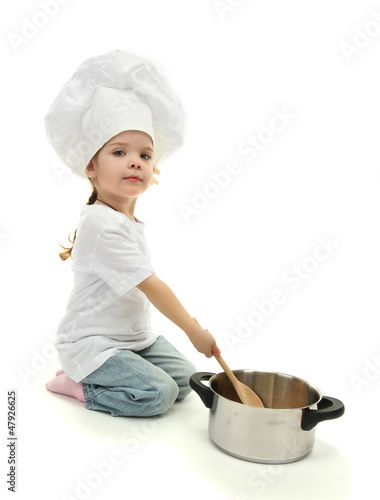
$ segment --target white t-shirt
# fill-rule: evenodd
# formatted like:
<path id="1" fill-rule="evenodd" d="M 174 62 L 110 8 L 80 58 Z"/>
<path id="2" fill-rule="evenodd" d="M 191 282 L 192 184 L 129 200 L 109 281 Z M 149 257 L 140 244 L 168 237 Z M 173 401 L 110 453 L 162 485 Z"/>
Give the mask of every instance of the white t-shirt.
<path id="1" fill-rule="evenodd" d="M 103 205 L 86 205 L 81 208 L 81 216 L 72 252 L 74 279 L 74 286 L 68 301 L 66 312 L 58 327 L 56 346 L 62 367 L 70 378 L 78 382 L 98 368 L 111 356 L 121 349 L 127 349 L 138 351 L 151 345 L 157 338 L 150 328 L 150 303 L 144 294 L 135 287 L 154 273 L 144 234 L 144 224 L 139 221 L 133 221 L 123 214 Z"/>

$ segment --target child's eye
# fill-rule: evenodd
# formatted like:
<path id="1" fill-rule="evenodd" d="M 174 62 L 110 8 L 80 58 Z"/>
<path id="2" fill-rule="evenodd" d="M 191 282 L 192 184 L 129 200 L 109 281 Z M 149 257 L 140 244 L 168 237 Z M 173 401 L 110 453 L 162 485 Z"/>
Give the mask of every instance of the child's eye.
<path id="1" fill-rule="evenodd" d="M 144 159 L 149 159 L 150 157 L 150 155 L 146 153 L 145 153 L 140 156 Z"/>
<path id="2" fill-rule="evenodd" d="M 120 156 L 125 155 L 125 152 L 121 150 L 117 150 L 112 153 L 116 156 Z"/>

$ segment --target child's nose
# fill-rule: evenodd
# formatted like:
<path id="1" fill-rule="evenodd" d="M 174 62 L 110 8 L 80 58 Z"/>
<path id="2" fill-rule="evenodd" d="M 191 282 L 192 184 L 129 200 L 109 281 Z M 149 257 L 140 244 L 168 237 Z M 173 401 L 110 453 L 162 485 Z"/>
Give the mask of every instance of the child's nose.
<path id="1" fill-rule="evenodd" d="M 141 164 L 140 159 L 133 158 L 135 159 L 131 159 L 129 163 L 129 167 L 132 168 L 141 168 Z"/>

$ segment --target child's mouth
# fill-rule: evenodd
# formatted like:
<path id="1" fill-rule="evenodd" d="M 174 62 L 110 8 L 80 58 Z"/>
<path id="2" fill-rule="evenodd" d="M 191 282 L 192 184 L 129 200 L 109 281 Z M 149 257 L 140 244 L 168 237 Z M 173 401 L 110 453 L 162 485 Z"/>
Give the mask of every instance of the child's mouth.
<path id="1" fill-rule="evenodd" d="M 135 176 L 129 176 L 131 177 L 127 177 L 123 179 L 126 180 L 133 182 L 138 182 L 142 180 L 139 177 Z"/>

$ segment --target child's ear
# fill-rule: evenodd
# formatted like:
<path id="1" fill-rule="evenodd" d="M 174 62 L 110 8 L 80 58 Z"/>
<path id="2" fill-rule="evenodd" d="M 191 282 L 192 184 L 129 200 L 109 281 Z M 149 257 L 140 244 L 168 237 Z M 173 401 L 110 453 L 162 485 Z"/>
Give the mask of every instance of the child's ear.
<path id="1" fill-rule="evenodd" d="M 96 177 L 95 171 L 95 167 L 94 164 L 93 159 L 91 159 L 87 166 L 85 170 L 86 175 L 92 180 Z"/>

